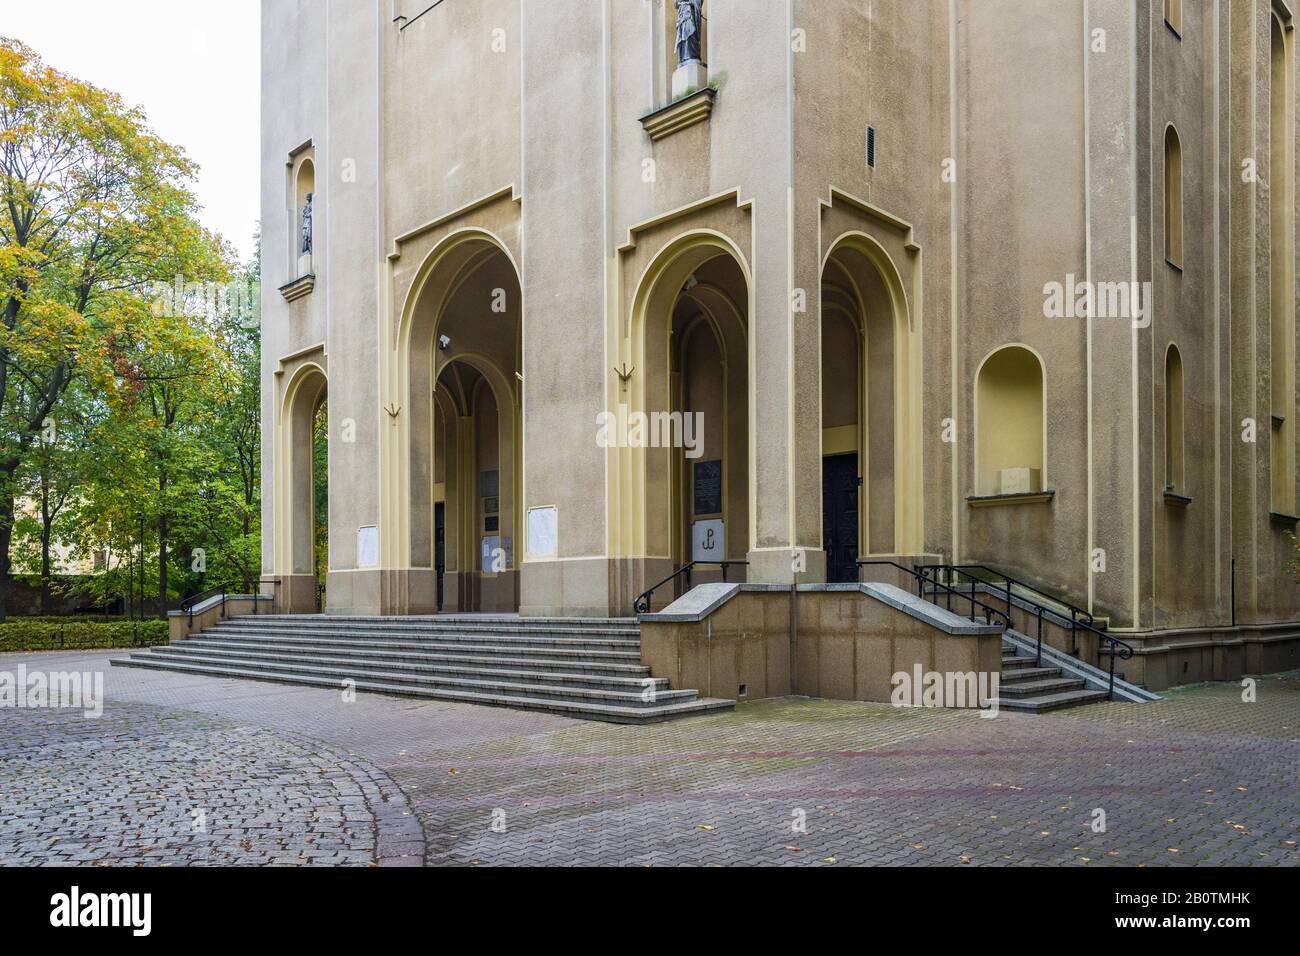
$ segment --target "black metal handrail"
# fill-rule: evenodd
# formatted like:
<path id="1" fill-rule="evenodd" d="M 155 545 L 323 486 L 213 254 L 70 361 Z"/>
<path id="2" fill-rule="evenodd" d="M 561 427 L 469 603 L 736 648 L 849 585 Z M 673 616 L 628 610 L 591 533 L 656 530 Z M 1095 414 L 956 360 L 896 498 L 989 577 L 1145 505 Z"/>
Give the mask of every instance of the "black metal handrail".
<path id="1" fill-rule="evenodd" d="M 253 596 L 253 616 L 259 615 L 259 606 L 261 598 L 261 585 L 269 584 L 278 589 L 284 583 L 278 578 L 271 578 L 269 579 L 259 579 L 256 593 Z M 278 591 L 273 591 L 271 598 L 272 601 L 273 613 L 278 606 Z"/>
<path id="2" fill-rule="evenodd" d="M 984 611 L 986 624 L 992 625 L 994 618 L 998 618 L 1004 629 L 1012 627 L 1010 615 L 977 599 L 972 591 L 969 595 L 958 591 L 943 582 L 928 576 L 926 568 L 912 568 L 888 559 L 863 559 L 856 562 L 859 568 L 866 566 L 890 566 L 911 576 L 917 581 L 917 596 L 923 600 L 928 600 L 925 587 L 930 586 L 946 591 L 948 598 L 948 610 L 951 611 L 951 600 L 953 596 L 971 603 L 971 619 L 976 618 L 976 607 Z"/>
<path id="3" fill-rule="evenodd" d="M 660 588 L 675 581 L 685 574 L 688 591 L 691 585 L 691 574 L 694 568 L 701 566 L 720 567 L 722 571 L 723 582 L 727 581 L 727 568 L 734 566 L 748 566 L 748 561 L 692 561 L 681 566 L 665 578 L 648 589 L 634 600 L 634 611 L 638 614 L 650 613 L 653 594 Z"/>
<path id="4" fill-rule="evenodd" d="M 1070 612 L 1072 617 L 1102 630 L 1106 629 L 1104 625 L 1100 625 L 1095 617 L 1090 611 L 1072 604 L 1027 582 L 1013 577 L 1000 570 L 984 564 L 965 563 L 958 565 L 932 565 L 927 567 L 933 568 L 950 569 L 968 575 L 972 572 L 983 572 L 991 576 L 992 580 L 977 577 L 978 582 L 992 585 L 997 582 L 1002 582 L 1007 589 L 1013 586 L 1034 595 L 1049 602 L 1045 607 L 1048 611 L 1063 616 L 1052 604 Z"/>
<path id="5" fill-rule="evenodd" d="M 968 565 L 926 565 L 921 570 L 926 573 L 934 572 L 938 575 L 946 575 L 960 586 L 960 578 L 964 577 L 970 580 L 972 595 L 979 584 L 996 591 L 997 582 L 976 576 L 972 571 L 984 571 L 1001 578 L 1008 614 L 1013 608 L 1013 598 L 1017 598 L 1036 612 L 1037 622 L 1036 651 L 1036 664 L 1041 665 L 1044 615 L 1050 614 L 1064 621 L 1065 615 L 1060 608 L 1069 612 L 1071 635 L 1071 655 L 1078 656 L 1078 633 L 1082 631 L 1093 634 L 1098 640 L 1098 652 L 1109 656 L 1109 673 L 1108 698 L 1113 699 L 1116 659 L 1129 660 L 1135 655 L 1131 645 L 1109 634 L 1091 613 L 1001 572 L 982 564 Z M 1031 596 L 1038 595 L 1052 603 L 1047 605 Z M 1032 593 L 1030 595 L 1014 592 L 1013 586 Z"/>
<path id="6" fill-rule="evenodd" d="M 188 615 L 188 624 L 192 628 L 195 607 L 204 602 L 219 596 L 221 597 L 221 617 L 225 619 L 225 612 L 227 597 L 227 589 L 224 585 L 190 597 L 181 602 L 180 610 Z"/>

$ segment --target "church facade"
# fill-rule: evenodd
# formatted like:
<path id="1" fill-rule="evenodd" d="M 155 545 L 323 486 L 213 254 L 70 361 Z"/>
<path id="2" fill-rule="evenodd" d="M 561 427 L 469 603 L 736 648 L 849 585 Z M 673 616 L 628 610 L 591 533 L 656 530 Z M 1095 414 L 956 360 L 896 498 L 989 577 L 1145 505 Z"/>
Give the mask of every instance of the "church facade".
<path id="1" fill-rule="evenodd" d="M 1288 0 L 907 0 L 368 0 L 263 2 L 263 254 L 264 574 L 286 608 L 312 610 L 322 581 L 328 613 L 378 616 L 473 611 L 592 617 L 627 616 L 643 591 L 695 559 L 699 575 L 774 585 L 859 580 L 862 560 L 987 565 L 1088 610 L 1137 644 L 1182 647 L 1196 661 L 1248 642 L 1294 656 L 1300 604 L 1296 575 L 1296 10 Z M 321 406 L 328 426 L 327 516 L 314 486 Z M 314 530 L 328 524 L 327 558 Z"/>

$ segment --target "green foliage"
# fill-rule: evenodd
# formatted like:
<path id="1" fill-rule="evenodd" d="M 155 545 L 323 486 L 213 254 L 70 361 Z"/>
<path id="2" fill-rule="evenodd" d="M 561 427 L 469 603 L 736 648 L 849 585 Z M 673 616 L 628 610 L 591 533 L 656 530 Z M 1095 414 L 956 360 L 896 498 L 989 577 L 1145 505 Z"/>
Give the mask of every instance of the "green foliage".
<path id="1" fill-rule="evenodd" d="M 12 569 L 49 579 L 53 541 L 71 545 L 76 558 L 107 552 L 107 570 L 89 580 L 87 597 L 103 600 L 122 595 L 140 578 L 139 555 L 144 553 L 146 587 L 159 607 L 176 598 L 222 584 L 247 590 L 260 573 L 260 357 L 255 300 L 261 265 L 236 266 L 229 248 L 197 224 L 190 185 L 195 169 L 182 151 L 158 139 L 139 110 L 127 107 L 118 96 L 52 70 L 20 42 L 0 38 L 0 418 L 0 622 Z M 230 308 L 213 297 L 234 275 L 255 293 Z"/>
<path id="2" fill-rule="evenodd" d="M 313 535 L 315 569 L 318 585 L 326 585 L 329 562 L 328 517 L 329 512 L 328 491 L 328 419 L 327 402 L 322 402 L 313 419 L 313 489 L 314 501 L 313 514 L 314 518 Z"/>
<path id="3" fill-rule="evenodd" d="M 43 619 L 23 619 L 0 625 L 0 652 L 101 649 L 125 648 L 135 646 L 151 646 L 169 643 L 168 622 L 157 620 L 138 622 L 119 621 L 110 623 L 101 623 L 78 619 L 53 620 Z"/>

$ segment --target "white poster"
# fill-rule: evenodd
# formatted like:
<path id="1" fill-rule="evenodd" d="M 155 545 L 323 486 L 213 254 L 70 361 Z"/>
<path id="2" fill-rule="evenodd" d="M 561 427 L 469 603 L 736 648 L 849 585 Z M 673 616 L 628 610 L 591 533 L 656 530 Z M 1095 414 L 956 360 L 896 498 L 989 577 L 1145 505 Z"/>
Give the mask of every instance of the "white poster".
<path id="1" fill-rule="evenodd" d="M 377 526 L 368 526 L 359 528 L 358 533 L 357 554 L 358 567 L 363 569 L 377 567 L 379 562 L 379 543 Z"/>
<path id="2" fill-rule="evenodd" d="M 539 558 L 555 557 L 557 553 L 557 534 L 558 516 L 557 509 L 553 507 L 529 509 L 527 521 L 527 553 L 530 557 Z"/>
<path id="3" fill-rule="evenodd" d="M 694 522 L 693 527 L 693 536 L 692 559 L 696 561 L 721 561 L 725 559 L 725 541 L 724 522 L 720 519 L 708 519 Z"/>
<path id="4" fill-rule="evenodd" d="M 487 574 L 497 573 L 505 568 L 498 560 L 498 552 L 501 547 L 501 538 L 497 536 L 486 536 L 481 539 L 481 572 Z"/>

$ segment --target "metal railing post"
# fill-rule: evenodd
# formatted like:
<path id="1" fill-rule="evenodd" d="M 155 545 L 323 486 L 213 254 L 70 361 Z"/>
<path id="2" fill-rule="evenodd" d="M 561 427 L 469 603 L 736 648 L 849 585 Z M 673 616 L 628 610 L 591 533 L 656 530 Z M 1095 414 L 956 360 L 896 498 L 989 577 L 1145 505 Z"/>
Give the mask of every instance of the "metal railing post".
<path id="1" fill-rule="evenodd" d="M 1043 635 L 1043 609 L 1040 604 L 1037 613 L 1037 639 L 1036 666 L 1041 666 L 1041 655 Z"/>

